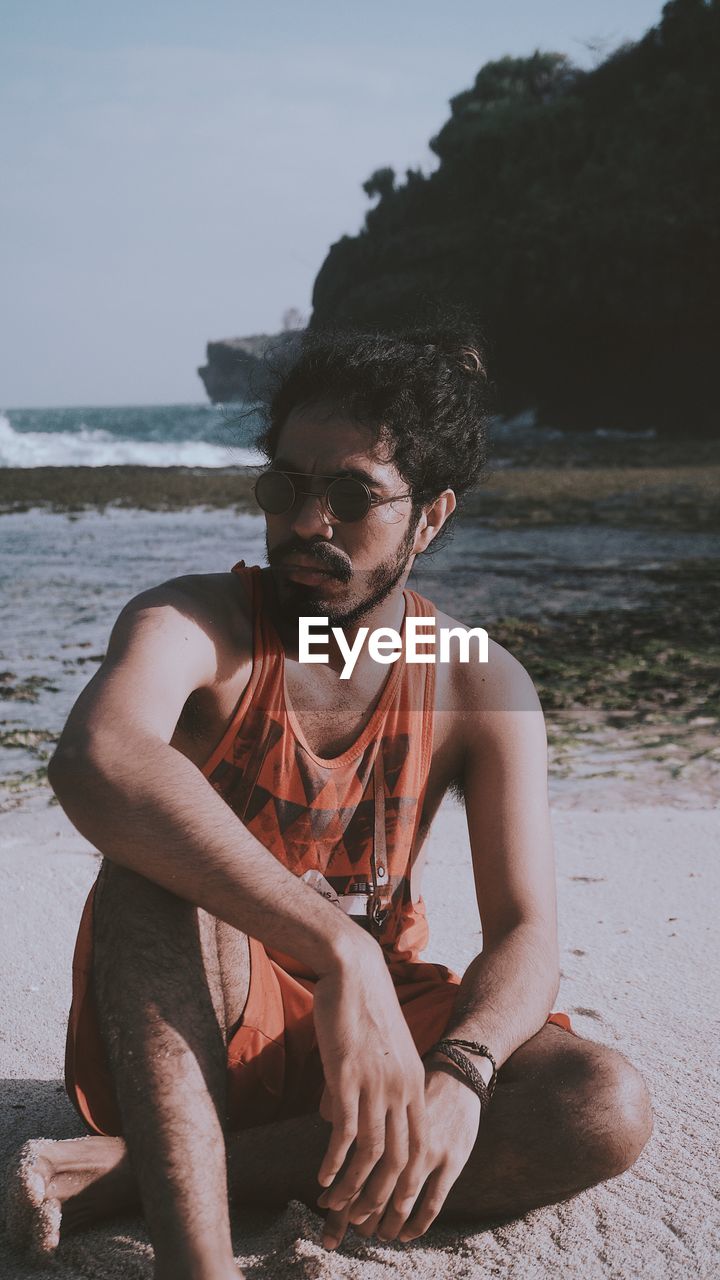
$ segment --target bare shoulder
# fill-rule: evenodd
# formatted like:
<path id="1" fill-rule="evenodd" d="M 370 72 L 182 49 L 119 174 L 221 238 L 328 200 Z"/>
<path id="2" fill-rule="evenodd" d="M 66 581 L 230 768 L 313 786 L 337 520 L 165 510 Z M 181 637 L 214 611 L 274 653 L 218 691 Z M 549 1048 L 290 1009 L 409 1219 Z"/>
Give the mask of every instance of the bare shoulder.
<path id="1" fill-rule="evenodd" d="M 241 654 L 252 648 L 252 612 L 250 599 L 237 575 L 226 573 L 180 575 L 141 591 L 124 605 L 118 620 L 132 624 L 142 620 L 144 627 L 157 627 L 172 634 L 179 641 L 182 637 L 191 642 L 210 644 L 218 654 Z"/>
<path id="2" fill-rule="evenodd" d="M 119 736 L 126 745 L 136 735 L 160 737 L 164 742 L 177 744 L 178 723 L 189 703 L 210 704 L 205 714 L 211 733 L 248 678 L 252 662 L 251 607 L 239 580 L 233 583 L 231 574 L 181 575 L 140 592 L 125 604 L 114 623 L 103 661 L 73 705 L 58 744 L 56 770 L 62 756 L 72 762 L 82 754 L 89 758 L 112 760 Z"/>
<path id="3" fill-rule="evenodd" d="M 480 634 L 484 629 L 477 624 L 465 623 L 441 611 L 436 609 L 436 627 L 438 632 L 444 628 L 448 634 L 446 642 L 448 657 L 445 676 L 453 702 L 462 716 L 490 717 L 491 713 L 507 711 L 535 711 L 542 714 L 539 699 L 532 679 L 524 666 L 508 649 L 492 639 L 490 631 L 485 631 L 485 641 Z M 464 644 L 461 639 L 462 632 L 468 637 Z"/>

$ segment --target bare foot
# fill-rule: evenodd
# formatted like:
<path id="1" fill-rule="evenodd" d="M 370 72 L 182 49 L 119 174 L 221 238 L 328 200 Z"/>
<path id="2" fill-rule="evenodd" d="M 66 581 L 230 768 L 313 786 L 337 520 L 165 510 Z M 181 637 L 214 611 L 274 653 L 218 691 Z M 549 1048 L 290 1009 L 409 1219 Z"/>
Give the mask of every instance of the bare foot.
<path id="1" fill-rule="evenodd" d="M 6 1182 L 7 1232 L 12 1244 L 38 1260 L 48 1259 L 58 1246 L 61 1230 L 64 1234 L 90 1225 L 97 1220 L 139 1207 L 139 1197 L 123 1140 L 119 1138 L 90 1136 L 58 1141 L 42 1139 L 27 1141 L 12 1158 L 7 1168 Z"/>

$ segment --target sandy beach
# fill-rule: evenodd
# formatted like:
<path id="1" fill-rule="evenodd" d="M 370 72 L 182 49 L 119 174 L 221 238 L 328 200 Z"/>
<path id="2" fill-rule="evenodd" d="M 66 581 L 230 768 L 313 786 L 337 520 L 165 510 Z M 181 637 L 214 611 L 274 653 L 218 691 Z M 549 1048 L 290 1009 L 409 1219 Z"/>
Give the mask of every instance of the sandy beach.
<path id="1" fill-rule="evenodd" d="M 610 1277 L 704 1278 L 718 1274 L 718 1207 L 715 1193 L 719 1131 L 714 1045 L 718 1044 L 717 959 L 712 939 L 720 884 L 718 811 L 638 806 L 629 809 L 581 808 L 555 812 L 562 976 L 556 1007 L 569 1013 L 578 1032 L 624 1052 L 646 1076 L 655 1106 L 655 1133 L 636 1165 L 617 1179 L 500 1228 L 471 1231 L 435 1225 L 422 1238 L 406 1245 L 366 1241 L 351 1230 L 332 1256 L 321 1245 L 322 1217 L 295 1200 L 282 1211 L 239 1211 L 235 1217 L 235 1258 L 253 1280 L 413 1277 Z M 62 1087 L 62 1062 L 73 939 L 84 896 L 97 870 L 97 856 L 58 810 L 43 803 L 0 815 L 2 925 L 0 935 L 4 990 L 0 1072 L 2 1080 L 1 1161 L 29 1137 L 78 1136 L 84 1131 Z M 462 971 L 481 945 L 463 809 L 448 801 L 431 832 L 423 892 L 432 931 L 426 957 Z M 51 1273 L 64 1279 L 151 1277 L 151 1249 L 141 1219 L 125 1219 L 64 1240 Z M 4 1235 L 0 1239 L 0 1274 L 16 1280 L 39 1274 L 10 1250 Z"/>

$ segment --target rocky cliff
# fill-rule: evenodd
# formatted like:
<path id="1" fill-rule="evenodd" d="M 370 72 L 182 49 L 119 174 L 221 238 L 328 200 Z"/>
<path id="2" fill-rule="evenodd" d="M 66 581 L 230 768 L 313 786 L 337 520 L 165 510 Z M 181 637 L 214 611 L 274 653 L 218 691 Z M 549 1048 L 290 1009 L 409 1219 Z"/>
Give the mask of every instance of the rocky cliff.
<path id="1" fill-rule="evenodd" d="M 291 357 L 300 340 L 301 330 L 291 330 L 272 335 L 263 334 L 212 341 L 207 344 L 207 363 L 197 370 L 212 403 L 240 402 L 251 403 L 265 397 L 271 386 L 273 360 Z"/>
<path id="2" fill-rule="evenodd" d="M 359 234 L 334 243 L 316 279 L 310 328 L 332 325 L 400 328 L 431 316 L 437 305 L 467 309 L 491 343 L 491 367 L 502 413 L 534 408 L 541 423 L 570 427 L 654 428 L 670 433 L 717 433 L 717 354 L 720 347 L 720 172 L 714 158 L 720 149 L 720 0 L 671 0 L 663 6 L 661 22 L 638 43 L 621 47 L 590 73 L 576 68 L 562 54 L 538 53 L 528 59 L 506 58 L 484 65 L 472 86 L 452 99 L 450 117 L 430 144 L 440 166 L 428 175 L 411 170 L 398 182 L 392 169 L 378 169 L 363 186 L 376 202 Z"/>

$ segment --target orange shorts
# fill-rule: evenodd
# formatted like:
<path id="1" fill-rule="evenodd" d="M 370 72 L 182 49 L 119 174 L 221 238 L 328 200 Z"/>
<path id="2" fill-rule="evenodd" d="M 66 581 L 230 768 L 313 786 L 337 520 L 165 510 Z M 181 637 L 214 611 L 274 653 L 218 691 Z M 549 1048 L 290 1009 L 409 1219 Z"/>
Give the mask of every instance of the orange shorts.
<path id="1" fill-rule="evenodd" d="M 262 943 L 250 936 L 250 985 L 243 1020 L 227 1047 L 228 1127 L 232 1130 L 247 1128 L 318 1110 L 324 1086 L 322 1066 L 313 1024 L 313 982 L 296 979 L 273 961 Z M 121 1136 L 122 1124 L 108 1062 L 100 1034 L 92 982 L 92 927 L 94 886 L 88 897 L 80 923 L 73 962 L 73 993 L 66 1041 L 65 1082 L 69 1098 L 94 1133 Z M 443 965 L 420 961 L 391 970 L 397 996 L 420 1056 L 444 1034 L 461 978 Z M 575 1034 L 568 1016 L 555 1011 L 546 1019 Z"/>

